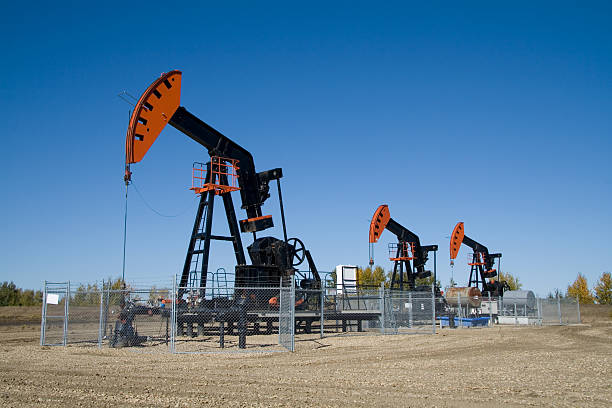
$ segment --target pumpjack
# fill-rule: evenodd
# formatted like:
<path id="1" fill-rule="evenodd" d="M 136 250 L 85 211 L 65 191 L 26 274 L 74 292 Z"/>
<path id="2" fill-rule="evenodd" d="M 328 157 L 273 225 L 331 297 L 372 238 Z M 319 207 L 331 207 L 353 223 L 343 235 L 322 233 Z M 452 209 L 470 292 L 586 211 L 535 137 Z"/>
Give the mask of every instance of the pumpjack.
<path id="1" fill-rule="evenodd" d="M 369 231 L 369 238 L 370 248 L 378 241 L 382 233 L 385 229 L 394 234 L 398 240 L 397 244 L 389 244 L 390 260 L 394 261 L 394 265 L 391 283 L 391 289 L 410 290 L 418 290 L 416 283 L 416 278 L 426 278 L 432 275 L 431 271 L 425 269 L 426 262 L 428 261 L 429 252 L 434 252 L 434 272 L 433 277 L 434 285 L 436 285 L 436 275 L 435 256 L 438 249 L 438 245 L 421 245 L 419 237 L 390 217 L 390 213 L 387 205 L 380 205 L 375 212 L 372 218 Z M 370 249 L 370 265 L 374 265 L 373 255 L 373 251 Z M 441 296 L 440 288 L 435 287 L 436 296 Z"/>
<path id="2" fill-rule="evenodd" d="M 470 266 L 470 274 L 468 283 L 468 287 L 477 287 L 484 297 L 488 294 L 491 296 L 503 296 L 503 292 L 509 289 L 508 283 L 502 281 L 493 279 L 498 275 L 499 264 L 502 253 L 490 253 L 487 247 L 465 235 L 464 226 L 464 222 L 458 222 L 455 227 L 452 233 L 450 243 L 450 253 L 451 265 L 453 265 L 462 243 L 472 249 L 471 259 L 468 263 Z M 494 268 L 495 260 L 499 261 L 497 269 Z"/>
<path id="3" fill-rule="evenodd" d="M 321 283 L 314 261 L 300 239 L 287 237 L 280 180 L 283 176 L 281 167 L 257 173 L 251 153 L 191 113 L 180 104 L 182 71 L 174 70 L 164 74 L 150 85 L 137 102 L 130 119 L 126 137 L 125 184 L 129 183 L 132 175 L 130 165 L 141 161 L 165 126 L 169 124 L 206 148 L 211 159 L 207 164 L 194 163 L 192 190 L 201 195 L 179 284 L 180 289 L 192 284 L 206 289 L 211 239 L 232 242 L 236 260 L 234 285 L 255 287 L 278 286 L 281 279 L 289 277 L 297 271 L 295 267 L 307 259 L 310 274 L 302 284 L 313 288 Z M 257 237 L 257 233 L 274 226 L 272 216 L 262 214 L 262 205 L 270 196 L 270 182 L 276 180 L 284 238 L 283 240 L 272 237 Z M 211 234 L 215 196 L 222 196 L 230 236 L 219 236 Z M 241 206 L 246 212 L 247 218 L 238 222 L 231 195 L 232 191 L 240 191 Z M 252 233 L 253 243 L 247 248 L 251 261 L 249 265 L 246 260 L 240 233 Z"/>
<path id="4" fill-rule="evenodd" d="M 149 86 L 136 103 L 130 119 L 126 137 L 125 184 L 129 184 L 132 176 L 131 165 L 142 160 L 165 126 L 169 124 L 204 147 L 210 156 L 208 163 L 194 163 L 192 189 L 200 198 L 183 268 L 180 278 L 177 301 L 177 324 L 180 335 L 185 329 L 189 337 L 196 325 L 198 334 L 207 330 L 219 331 L 220 344 L 223 348 L 225 326 L 230 334 L 237 325 L 240 348 L 245 348 L 248 324 L 253 322 L 253 331 L 258 333 L 261 317 L 256 311 L 270 306 L 268 300 L 282 281 L 298 273 L 301 287 L 307 289 L 320 288 L 321 281 L 313 258 L 300 239 L 287 237 L 280 180 L 283 176 L 281 167 L 257 173 L 251 153 L 188 111 L 180 103 L 182 73 L 178 69 L 163 74 Z M 225 281 L 225 288 L 216 291 L 207 291 L 211 240 L 228 241 L 232 243 L 236 260 L 234 286 L 232 294 Z M 274 226 L 272 215 L 263 215 L 262 206 L 270 196 L 270 183 L 276 180 L 283 231 L 283 240 L 269 236 L 257 237 L 258 233 Z M 229 236 L 212 235 L 214 200 L 218 195 L 222 198 L 229 231 Z M 240 192 L 241 206 L 247 217 L 238 222 L 231 193 L 236 191 Z M 247 248 L 251 263 L 246 261 L 241 233 L 252 233 L 253 241 Z M 307 260 L 309 271 L 303 274 L 295 268 Z M 272 331 L 273 318 L 268 318 L 268 332 Z M 263 298 L 256 294 L 269 293 Z"/>

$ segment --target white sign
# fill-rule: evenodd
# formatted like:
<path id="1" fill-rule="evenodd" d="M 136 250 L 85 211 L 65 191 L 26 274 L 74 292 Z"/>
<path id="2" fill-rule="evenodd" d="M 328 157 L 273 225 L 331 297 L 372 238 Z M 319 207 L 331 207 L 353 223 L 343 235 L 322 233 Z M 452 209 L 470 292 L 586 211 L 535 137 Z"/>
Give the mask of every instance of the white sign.
<path id="1" fill-rule="evenodd" d="M 350 293 L 357 293 L 357 266 L 347 265 L 337 265 L 336 268 L 336 284 L 337 294 L 342 294 L 343 292 Z"/>
<path id="2" fill-rule="evenodd" d="M 47 296 L 46 303 L 49 304 L 57 305 L 59 302 L 59 296 L 58 294 L 54 294 L 49 293 Z"/>

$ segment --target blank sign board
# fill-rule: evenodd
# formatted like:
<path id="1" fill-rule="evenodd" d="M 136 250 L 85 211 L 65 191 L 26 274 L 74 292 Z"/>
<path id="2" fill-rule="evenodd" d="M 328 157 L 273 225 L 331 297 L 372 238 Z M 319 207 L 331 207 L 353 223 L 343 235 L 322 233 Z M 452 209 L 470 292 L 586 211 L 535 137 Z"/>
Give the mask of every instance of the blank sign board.
<path id="1" fill-rule="evenodd" d="M 59 302 L 59 295 L 57 294 L 53 294 L 49 293 L 48 295 L 47 293 L 46 303 L 49 304 L 57 305 Z"/>

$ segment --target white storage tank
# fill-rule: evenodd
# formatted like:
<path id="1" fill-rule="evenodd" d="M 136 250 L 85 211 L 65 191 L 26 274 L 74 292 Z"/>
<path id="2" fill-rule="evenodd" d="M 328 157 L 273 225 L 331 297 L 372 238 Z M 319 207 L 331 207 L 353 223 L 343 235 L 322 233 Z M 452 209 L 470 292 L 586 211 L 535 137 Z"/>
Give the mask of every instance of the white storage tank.
<path id="1" fill-rule="evenodd" d="M 536 308 L 536 299 L 535 295 L 533 291 L 527 290 L 516 290 L 512 291 L 508 291 L 504 292 L 503 297 L 503 302 L 504 306 L 516 305 L 517 307 L 521 307 L 526 306 L 532 309 Z"/>

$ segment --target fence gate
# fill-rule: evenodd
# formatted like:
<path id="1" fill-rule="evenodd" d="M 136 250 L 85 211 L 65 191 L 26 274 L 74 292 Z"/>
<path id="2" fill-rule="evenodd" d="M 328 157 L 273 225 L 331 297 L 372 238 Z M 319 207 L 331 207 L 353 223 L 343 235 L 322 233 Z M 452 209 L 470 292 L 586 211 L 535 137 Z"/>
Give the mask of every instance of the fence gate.
<path id="1" fill-rule="evenodd" d="M 381 332 L 384 334 L 394 334 L 435 333 L 435 297 L 433 291 L 402 291 L 385 289 L 381 291 L 383 297 L 382 302 L 383 306 L 382 311 L 382 316 L 383 326 Z"/>
<path id="2" fill-rule="evenodd" d="M 283 286 L 280 289 L 279 323 L 279 344 L 288 350 L 293 352 L 295 348 L 295 287 L 293 277 L 289 287 Z"/>
<path id="3" fill-rule="evenodd" d="M 40 342 L 41 346 L 47 345 L 52 346 L 65 346 L 67 341 L 68 322 L 69 314 L 70 286 L 70 282 L 64 282 L 58 283 L 44 281 L 41 329 L 41 335 Z"/>
<path id="4" fill-rule="evenodd" d="M 381 308 L 381 318 L 382 322 L 381 333 L 384 334 L 398 334 L 397 322 L 395 318 L 395 313 L 393 307 L 393 302 L 388 290 L 383 289 L 380 294 L 382 307 Z"/>

